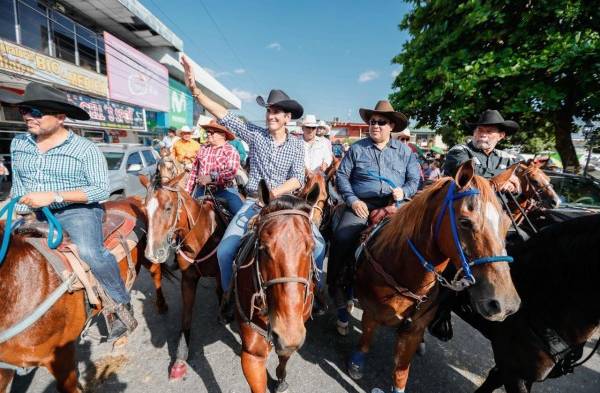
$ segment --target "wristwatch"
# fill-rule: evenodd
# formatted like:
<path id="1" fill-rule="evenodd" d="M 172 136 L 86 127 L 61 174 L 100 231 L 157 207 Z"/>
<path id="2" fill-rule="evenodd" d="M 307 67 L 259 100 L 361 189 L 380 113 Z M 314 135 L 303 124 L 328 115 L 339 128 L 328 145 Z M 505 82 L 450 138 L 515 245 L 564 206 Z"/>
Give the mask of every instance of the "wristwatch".
<path id="1" fill-rule="evenodd" d="M 54 202 L 57 203 L 62 203 L 64 202 L 64 198 L 63 197 L 59 192 L 55 192 L 54 195 Z"/>

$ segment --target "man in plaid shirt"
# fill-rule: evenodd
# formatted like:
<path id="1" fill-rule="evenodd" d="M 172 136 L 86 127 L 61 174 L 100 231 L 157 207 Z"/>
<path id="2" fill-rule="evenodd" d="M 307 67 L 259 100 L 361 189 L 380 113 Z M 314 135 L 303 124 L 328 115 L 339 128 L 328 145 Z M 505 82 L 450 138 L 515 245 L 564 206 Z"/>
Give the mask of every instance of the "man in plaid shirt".
<path id="1" fill-rule="evenodd" d="M 188 179 L 186 186 L 186 190 L 196 198 L 204 196 L 207 185 L 211 184 L 215 189 L 213 193 L 215 197 L 221 198 L 226 200 L 228 209 L 234 216 L 242 206 L 242 202 L 235 183 L 235 176 L 240 166 L 240 159 L 239 154 L 235 148 L 226 142 L 235 138 L 234 134 L 224 127 L 212 120 L 208 125 L 203 126 L 207 134 L 207 143 L 201 146 L 198 152 Z"/>
<path id="2" fill-rule="evenodd" d="M 217 252 L 221 273 L 222 288 L 226 291 L 221 316 L 230 319 L 229 313 L 231 304 L 229 291 L 232 275 L 234 258 L 247 227 L 249 219 L 258 213 L 259 209 L 256 203 L 259 181 L 264 178 L 275 197 L 292 193 L 302 187 L 305 179 L 304 170 L 304 148 L 302 140 L 289 135 L 285 125 L 291 120 L 301 118 L 304 108 L 297 102 L 289 98 L 282 90 L 272 90 L 266 102 L 262 97 L 257 97 L 257 103 L 266 108 L 266 129 L 244 121 L 230 113 L 225 108 L 208 97 L 196 86 L 192 66 L 184 55 L 181 62 L 185 70 L 185 82 L 200 105 L 217 118 L 219 123 L 232 131 L 249 145 L 250 172 L 247 186 L 248 198 L 232 220 L 219 245 Z M 324 240 L 313 223 L 313 233 L 315 240 L 314 258 L 318 268 L 322 269 L 325 252 Z"/>

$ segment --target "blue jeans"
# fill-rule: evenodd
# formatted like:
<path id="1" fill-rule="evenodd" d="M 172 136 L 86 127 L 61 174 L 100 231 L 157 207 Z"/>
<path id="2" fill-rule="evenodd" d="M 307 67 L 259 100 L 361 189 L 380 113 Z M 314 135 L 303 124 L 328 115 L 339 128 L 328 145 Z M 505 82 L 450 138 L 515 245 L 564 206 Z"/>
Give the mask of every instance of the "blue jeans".
<path id="1" fill-rule="evenodd" d="M 213 194 L 216 198 L 220 198 L 224 199 L 227 203 L 227 208 L 230 213 L 234 215 L 239 211 L 243 204 L 238 191 L 237 188 L 232 187 L 230 188 L 220 188 L 213 192 Z M 205 195 L 205 187 L 198 185 L 195 190 L 193 198 L 197 198 L 201 197 Z"/>
<path id="2" fill-rule="evenodd" d="M 233 263 L 241 242 L 242 237 L 246 232 L 249 220 L 261 210 L 256 205 L 256 200 L 250 198 L 246 200 L 241 208 L 234 217 L 226 230 L 217 250 L 217 255 L 221 273 L 221 278 L 222 288 L 227 291 L 230 285 L 233 271 Z M 313 253 L 313 257 L 319 271 L 322 271 L 325 254 L 325 242 L 316 225 L 312 223 L 312 230 L 315 243 L 315 247 Z M 323 274 L 319 274 L 318 286 L 321 287 L 322 278 Z"/>
<path id="3" fill-rule="evenodd" d="M 85 205 L 81 204 L 71 205 L 53 212 L 72 242 L 77 246 L 80 256 L 90 267 L 92 272 L 107 293 L 116 303 L 125 304 L 130 303 L 130 297 L 120 276 L 118 263 L 115 258 L 104 246 L 104 241 L 102 231 L 102 224 L 104 211 L 98 203 Z"/>

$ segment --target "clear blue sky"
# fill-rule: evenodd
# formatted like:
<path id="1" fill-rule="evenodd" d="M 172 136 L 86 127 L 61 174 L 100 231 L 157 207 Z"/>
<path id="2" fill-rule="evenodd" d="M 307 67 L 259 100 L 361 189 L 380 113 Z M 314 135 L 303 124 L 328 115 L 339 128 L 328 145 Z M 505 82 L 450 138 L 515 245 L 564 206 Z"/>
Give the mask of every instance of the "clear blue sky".
<path id="1" fill-rule="evenodd" d="M 254 102 L 257 95 L 267 95 L 271 88 L 280 88 L 304 105 L 305 113 L 315 114 L 319 119 L 331 120 L 335 115 L 342 120 L 359 121 L 358 108 L 373 107 L 378 99 L 386 99 L 392 90 L 393 74 L 400 67 L 391 64 L 392 58 L 399 53 L 409 35 L 398 29 L 398 25 L 410 6 L 399 0 L 339 0 L 323 1 L 303 0 L 299 1 L 245 0 L 142 0 L 140 1 L 184 41 L 184 50 L 200 65 L 213 71 L 219 81 L 243 99 L 241 114 L 252 120 L 263 120 L 265 111 Z M 222 33 L 217 29 L 210 16 L 215 20 Z M 211 12 L 209 17 L 203 5 Z"/>

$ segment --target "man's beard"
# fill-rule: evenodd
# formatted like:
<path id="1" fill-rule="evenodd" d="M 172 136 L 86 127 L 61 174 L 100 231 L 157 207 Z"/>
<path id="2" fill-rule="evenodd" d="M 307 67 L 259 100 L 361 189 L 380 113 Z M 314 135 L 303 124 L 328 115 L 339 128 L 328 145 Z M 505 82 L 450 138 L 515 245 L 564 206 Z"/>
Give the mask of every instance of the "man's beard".
<path id="1" fill-rule="evenodd" d="M 473 144 L 474 144 L 476 148 L 484 150 L 493 148 L 492 144 L 488 141 L 477 141 L 473 140 Z"/>

